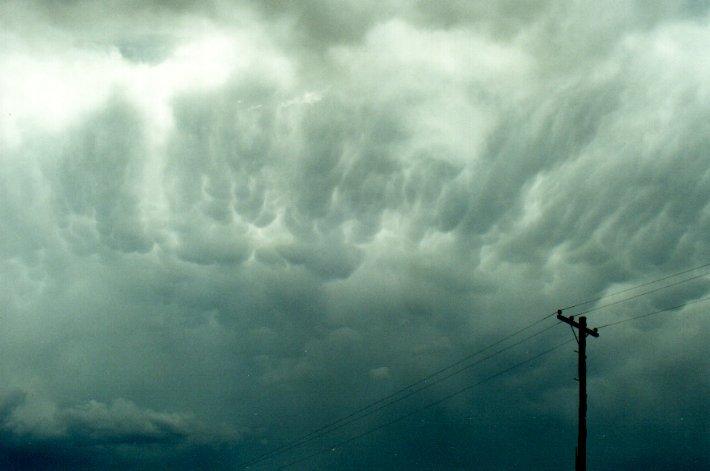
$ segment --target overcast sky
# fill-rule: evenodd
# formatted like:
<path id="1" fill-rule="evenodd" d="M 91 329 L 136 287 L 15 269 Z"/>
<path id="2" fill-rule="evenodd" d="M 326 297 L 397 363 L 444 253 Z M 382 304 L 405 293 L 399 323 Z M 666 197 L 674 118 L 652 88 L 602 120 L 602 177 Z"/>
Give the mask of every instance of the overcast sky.
<path id="1" fill-rule="evenodd" d="M 0 0 L 0 466 L 4 469 L 235 469 L 478 351 L 559 309 L 710 263 L 710 2 L 703 0 L 606 1 L 438 1 Z M 552 316 L 462 365 L 478 364 L 360 420 L 248 468 L 267 471 L 326 450 L 287 468 L 298 470 L 567 470 L 573 467 L 577 430 L 576 346 L 571 329 Z M 685 307 L 601 329 L 599 338 L 588 338 L 589 469 L 697 470 L 710 467 L 710 357 L 708 348 L 710 279 L 707 267 L 566 311 L 569 316 L 588 309 L 591 328 L 675 306 Z"/>

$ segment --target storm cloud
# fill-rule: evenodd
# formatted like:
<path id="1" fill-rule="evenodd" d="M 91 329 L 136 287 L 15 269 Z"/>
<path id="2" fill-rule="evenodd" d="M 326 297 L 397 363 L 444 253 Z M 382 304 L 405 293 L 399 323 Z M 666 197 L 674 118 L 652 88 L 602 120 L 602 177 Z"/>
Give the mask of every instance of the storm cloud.
<path id="1" fill-rule="evenodd" d="M 710 253 L 710 4 L 702 1 L 604 1 L 593 4 L 559 1 L 262 1 L 5 1 L 0 2 L 0 359 L 0 463 L 10 469 L 234 469 L 451 364 L 562 307 L 608 295 L 699 266 L 676 285 L 589 313 L 590 326 L 611 324 L 589 343 L 589 464 L 596 469 L 699 469 L 709 466 L 707 311 Z M 269 470 L 327 448 L 291 469 L 570 469 L 576 440 L 576 360 L 572 343 L 503 376 L 498 373 L 574 337 L 560 325 L 362 420 L 250 467 Z M 614 322 L 673 307 L 671 311 L 621 324 Z M 450 400 L 426 406 L 479 382 Z"/>

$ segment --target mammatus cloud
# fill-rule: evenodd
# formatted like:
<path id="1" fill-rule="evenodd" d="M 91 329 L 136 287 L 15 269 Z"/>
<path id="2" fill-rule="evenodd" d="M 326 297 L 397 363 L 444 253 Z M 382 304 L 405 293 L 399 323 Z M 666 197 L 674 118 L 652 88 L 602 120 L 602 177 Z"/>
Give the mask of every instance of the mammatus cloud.
<path id="1" fill-rule="evenodd" d="M 560 306 L 620 291 L 709 260 L 710 178 L 707 149 L 710 102 L 704 46 L 710 38 L 708 8 L 697 2 L 607 2 L 594 6 L 555 2 L 356 2 L 333 7 L 321 2 L 24 2 L 6 1 L 1 5 L 0 100 L 0 303 L 3 307 L 0 458 L 18 468 L 124 467 L 227 470 L 299 437 L 499 339 Z M 701 302 L 640 322 L 609 327 L 590 347 L 590 461 L 619 468 L 692 469 L 706 464 L 707 417 L 700 374 L 708 367 L 700 334 L 708 327 Z M 340 447 L 295 469 L 564 469 L 570 465 L 550 444 L 574 445 L 575 415 L 574 355 L 561 349 L 544 360 L 367 437 L 365 447 Z M 388 410 L 391 415 L 404 414 L 559 343 L 564 333 L 555 329 Z M 710 288 L 706 276 L 589 315 L 597 325 L 705 298 Z M 333 435 L 334 443 L 387 421 L 375 415 Z"/>

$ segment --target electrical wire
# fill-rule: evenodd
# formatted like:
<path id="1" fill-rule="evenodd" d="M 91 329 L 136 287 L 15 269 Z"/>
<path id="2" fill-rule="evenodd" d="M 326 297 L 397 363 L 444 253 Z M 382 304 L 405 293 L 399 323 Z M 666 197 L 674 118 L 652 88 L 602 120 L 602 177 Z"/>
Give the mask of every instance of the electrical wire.
<path id="1" fill-rule="evenodd" d="M 676 282 L 649 290 L 626 298 L 602 305 L 588 310 L 583 313 L 586 314 L 597 311 L 638 298 L 656 292 L 688 282 L 699 278 L 704 277 L 710 274 L 710 272 L 705 272 L 705 273 L 684 279 L 680 281 Z"/>
<path id="2" fill-rule="evenodd" d="M 441 398 L 375 427 L 367 430 L 327 448 L 323 448 L 313 453 L 282 465 L 278 470 L 282 470 L 313 458 L 329 451 L 333 451 L 337 448 L 346 445 L 363 437 L 418 414 L 430 408 L 440 404 L 474 388 L 486 382 L 496 378 L 540 357 L 548 354 L 572 342 L 570 339 L 527 359 L 487 377 L 473 384 L 460 389 Z M 708 296 L 667 308 L 624 319 L 599 326 L 597 329 L 608 327 L 671 311 L 694 304 L 710 301 L 710 296 Z M 541 334 L 555 326 L 550 326 L 510 346 L 510 348 Z M 649 291 L 646 294 L 680 284 L 680 282 Z M 469 366 L 473 366 L 507 349 L 506 348 Z M 628 299 L 633 299 L 640 296 L 635 296 Z M 410 393 L 414 394 L 420 390 Z M 454 372 L 450 376 L 458 373 Z M 698 277 L 693 277 L 688 280 Z"/>
<path id="3" fill-rule="evenodd" d="M 556 311 L 538 319 L 486 346 L 450 364 L 445 366 L 414 382 L 388 395 L 367 404 L 346 415 L 339 418 L 297 439 L 239 465 L 243 469 L 273 458 L 333 432 L 391 406 L 418 393 L 484 362 L 539 335 L 558 324 L 554 324 L 536 333 L 526 337 L 483 358 L 471 364 L 466 365 L 442 377 L 438 376 L 465 363 L 479 355 L 499 345 L 557 314 Z M 561 310 L 571 309 L 657 283 L 710 266 L 710 262 L 696 267 L 678 272 L 613 293 L 588 300 L 565 307 Z M 589 313 L 619 304 L 708 275 L 710 271 L 631 296 L 585 311 Z M 666 311 L 664 310 L 617 322 L 624 322 Z M 611 323 L 602 327 L 606 327 L 617 323 Z"/>
<path id="4" fill-rule="evenodd" d="M 700 269 L 705 268 L 710 266 L 710 263 L 706 263 L 689 269 L 684 270 L 656 279 L 631 287 L 605 295 L 586 300 L 563 308 L 561 310 L 566 310 L 571 309 L 589 304 L 621 294 L 638 289 L 639 288 L 650 285 L 694 271 Z"/>
<path id="5" fill-rule="evenodd" d="M 636 316 L 601 325 L 596 329 L 601 329 L 607 327 L 616 325 L 644 318 L 659 314 L 676 310 L 690 305 L 707 301 L 710 301 L 710 296 L 690 301 L 678 305 Z"/>
<path id="6" fill-rule="evenodd" d="M 348 444 L 358 439 L 406 419 L 447 401 L 509 372 L 546 355 L 574 341 L 569 339 L 537 354 L 491 375 L 477 382 L 462 388 L 441 398 L 377 426 L 367 430 L 327 448 L 324 448 L 308 455 L 287 463 L 276 469 L 281 470 L 286 469 L 294 465 L 308 460 L 327 452 Z"/>
<path id="7" fill-rule="evenodd" d="M 470 359 L 475 355 L 470 355 L 466 358 L 444 368 L 383 398 L 369 404 L 300 438 L 240 465 L 240 467 L 248 467 L 273 458 L 345 427 L 363 419 L 449 379 L 485 362 L 552 329 L 560 324 L 552 324 L 514 343 L 500 349 L 472 363 L 460 367 L 442 377 L 434 378 L 442 373 L 448 371 Z M 522 329 L 478 351 L 476 355 L 497 345 L 524 330 Z M 526 329 L 550 317 L 549 315 L 525 328 Z"/>
<path id="8" fill-rule="evenodd" d="M 439 399 L 375 427 L 367 430 L 327 448 L 323 448 L 313 453 L 283 465 L 277 469 L 282 470 L 313 458 L 329 451 L 333 451 L 337 448 L 346 445 L 363 437 L 418 414 L 430 408 L 440 404 L 474 388 L 486 382 L 496 378 L 542 356 L 546 355 L 571 342 L 570 339 L 527 359 L 487 377 L 471 385 L 467 386 Z M 601 325 L 597 329 L 608 327 L 671 311 L 691 305 L 710 301 L 710 296 L 708 296 L 663 309 Z M 456 371 L 439 380 L 439 382 L 452 376 L 508 349 L 505 348 L 473 364 Z M 553 325 L 535 333 L 509 346 L 511 348 L 520 344 L 550 329 Z M 412 395 L 430 386 L 426 386 L 409 394 Z M 391 404 L 386 404 L 379 409 L 386 407 Z M 665 287 L 675 286 L 680 282 Z M 656 291 L 652 290 L 645 294 Z"/>
<path id="9" fill-rule="evenodd" d="M 452 374 L 440 379 L 434 379 L 438 376 L 459 366 L 557 314 L 555 312 L 544 316 L 484 347 L 412 383 L 379 399 L 365 405 L 352 412 L 329 423 L 299 438 L 243 463 L 238 466 L 242 468 L 256 464 L 296 448 L 314 439 L 319 438 L 331 432 L 339 429 L 351 423 L 411 396 L 471 367 L 477 365 L 514 347 L 552 328 L 558 324 L 553 324 L 549 327 L 490 355 L 471 365 L 465 367 Z M 411 393 L 412 389 L 423 384 L 427 385 Z M 398 398 L 401 394 L 405 397 Z"/>

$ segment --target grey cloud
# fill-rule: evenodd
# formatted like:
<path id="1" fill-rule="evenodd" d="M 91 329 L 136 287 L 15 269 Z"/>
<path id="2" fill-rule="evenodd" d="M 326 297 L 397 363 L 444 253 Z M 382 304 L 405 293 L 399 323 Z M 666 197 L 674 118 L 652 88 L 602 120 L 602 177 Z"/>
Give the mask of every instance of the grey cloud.
<path id="1" fill-rule="evenodd" d="M 180 443 L 190 436 L 192 427 L 189 420 L 176 414 L 163 414 L 152 411 L 142 411 L 134 404 L 123 399 L 118 399 L 109 405 L 91 401 L 85 405 L 73 407 L 61 412 L 59 420 L 66 435 L 71 436 L 73 440 L 86 441 L 96 444 L 144 443 Z"/>
<path id="2" fill-rule="evenodd" d="M 157 63 L 166 59 L 172 51 L 174 42 L 172 38 L 166 36 L 154 35 L 147 35 L 138 37 L 130 37 L 124 40 L 118 41 L 118 48 L 122 56 L 127 59 L 132 61 L 150 63 Z"/>
<path id="3" fill-rule="evenodd" d="M 246 222 L 256 222 L 263 218 L 265 191 L 269 175 L 262 175 L 263 169 L 274 159 L 271 155 L 274 135 L 273 98 L 274 90 L 264 85 L 248 83 L 238 85 L 234 91 L 228 95 L 230 99 L 215 95 L 186 97 L 178 101 L 175 108 L 177 129 L 168 166 L 168 181 L 175 194 L 170 197 L 177 210 L 184 211 L 187 207 L 201 204 L 211 218 L 221 222 L 229 222 L 234 211 Z M 263 104 L 266 109 L 254 108 Z"/>
<path id="4" fill-rule="evenodd" d="M 82 49 L 76 60 L 112 51 L 117 84 L 131 76 L 130 87 L 103 97 L 54 131 L 21 122 L 22 140 L 2 144 L 0 175 L 0 230 L 3 372 L 8 387 L 0 403 L 0 458 L 25 470 L 61 461 L 66 467 L 172 469 L 225 469 L 279 446 L 493 342 L 559 306 L 613 292 L 704 262 L 709 256 L 708 92 L 702 46 L 709 33 L 701 4 L 619 2 L 596 15 L 585 6 L 543 0 L 523 6 L 509 2 L 353 3 L 326 7 L 319 3 L 148 2 L 119 8 L 116 3 L 44 5 L 33 21 L 61 31 L 63 46 Z M 571 463 L 575 426 L 574 357 L 570 347 L 375 434 L 295 467 L 301 469 L 465 469 L 521 469 L 562 469 Z M 704 384 L 697 372 L 707 368 L 700 334 L 707 326 L 699 305 L 608 329 L 590 343 L 590 439 L 596 466 L 632 467 L 654 443 L 656 458 L 678 445 L 687 455 L 675 461 L 689 469 L 702 463 Z M 199 83 L 202 75 L 145 75 L 183 42 L 184 22 L 206 26 L 193 34 L 235 36 L 234 55 L 225 55 L 225 81 Z M 389 410 L 393 418 L 477 381 L 560 341 L 570 331 L 558 328 Z M 702 279 L 591 314 L 595 325 L 707 297 L 708 280 Z M 333 443 L 381 423 L 379 414 L 334 435 Z M 176 88 L 144 97 L 148 78 Z M 35 45 L 46 42 L 40 28 L 31 35 Z M 330 441 L 304 448 L 305 455 Z"/>
<path id="5" fill-rule="evenodd" d="M 115 446 L 124 444 L 137 445 L 155 443 L 176 444 L 201 441 L 216 433 L 212 439 L 222 435 L 224 439 L 229 437 L 226 430 L 208 430 L 192 417 L 182 414 L 157 412 L 149 409 L 141 409 L 133 402 L 119 397 L 108 404 L 92 400 L 86 403 L 63 408 L 52 407 L 48 409 L 24 392 L 16 391 L 4 395 L 2 402 L 2 428 L 18 436 L 25 435 L 32 436 L 38 439 L 64 440 L 92 446 L 110 445 Z M 50 412 L 41 413 L 42 408 Z"/>
<path id="6" fill-rule="evenodd" d="M 523 5 L 513 1 L 504 1 L 492 3 L 488 2 L 456 0 L 443 5 L 425 1 L 417 2 L 415 10 L 415 19 L 430 25 L 443 28 L 466 24 L 477 24 L 481 26 L 487 31 L 497 34 L 508 36 L 544 18 L 555 3 L 545 0 L 527 2 Z"/>
<path id="7" fill-rule="evenodd" d="M 130 105 L 119 101 L 109 104 L 104 111 L 89 119 L 82 128 L 68 134 L 68 138 L 59 144 L 60 155 L 56 156 L 56 161 L 49 162 L 47 172 L 55 180 L 57 216 L 66 236 L 80 251 L 93 249 L 94 240 L 114 250 L 147 252 L 153 245 L 145 233 L 136 184 L 142 179 L 142 160 L 147 150 L 140 117 Z"/>
<path id="8" fill-rule="evenodd" d="M 291 263 L 304 266 L 325 279 L 347 278 L 358 266 L 362 258 L 361 253 L 354 247 L 345 245 L 341 243 L 326 243 L 321 247 L 296 246 L 292 245 L 283 247 L 279 252 L 283 258 Z"/>
<path id="9" fill-rule="evenodd" d="M 233 441 L 238 434 L 225 428 L 207 428 L 192 416 L 174 413 L 163 413 L 141 408 L 131 401 L 119 398 L 107 404 L 92 400 L 84 404 L 59 409 L 37 421 L 27 410 L 36 407 L 27 394 L 16 392 L 5 396 L 2 401 L 2 418 L 0 438 L 0 459 L 3 465 L 23 468 L 42 467 L 46 469 L 69 469 L 77 467 L 102 467 L 106 469 L 117 469 L 127 466 L 145 466 L 154 461 L 150 466 L 171 463 L 177 455 L 176 463 L 190 461 L 202 453 L 201 448 L 204 443 L 210 443 L 214 451 L 220 442 Z M 152 447 L 154 457 L 148 456 Z"/>
<path id="10" fill-rule="evenodd" d="M 340 44 L 355 43 L 361 41 L 369 29 L 386 16 L 396 13 L 402 6 L 400 2 L 388 0 L 384 2 L 367 1 L 337 5 L 308 0 L 303 2 L 284 2 L 269 0 L 261 3 L 256 7 L 268 17 L 284 18 L 288 21 L 293 23 L 293 32 L 306 46 L 317 50 Z"/>
<path id="11" fill-rule="evenodd" d="M 8 419 L 14 411 L 16 409 L 25 402 L 26 398 L 26 394 L 21 391 L 16 390 L 8 393 L 4 394 L 0 403 L 0 420 L 3 425 L 7 423 Z"/>

